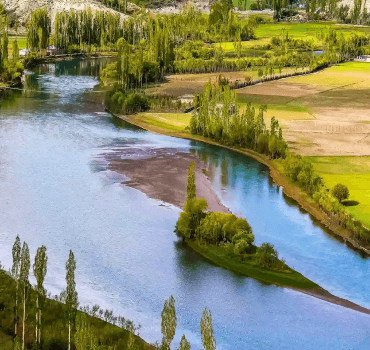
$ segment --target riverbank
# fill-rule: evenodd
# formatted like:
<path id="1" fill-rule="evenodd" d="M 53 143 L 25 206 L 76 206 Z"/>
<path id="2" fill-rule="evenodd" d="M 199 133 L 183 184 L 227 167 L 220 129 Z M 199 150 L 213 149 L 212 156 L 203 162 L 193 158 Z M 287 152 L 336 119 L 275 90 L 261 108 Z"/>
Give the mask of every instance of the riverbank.
<path id="1" fill-rule="evenodd" d="M 357 304 L 345 299 L 337 297 L 305 277 L 303 275 L 292 269 L 287 273 L 264 269 L 247 262 L 248 261 L 237 261 L 228 259 L 226 255 L 219 252 L 221 248 L 206 246 L 208 247 L 203 247 L 193 240 L 186 240 L 186 244 L 208 261 L 216 265 L 244 276 L 253 278 L 263 283 L 272 284 L 282 287 L 286 287 L 303 293 L 325 301 L 334 304 L 367 314 L 370 314 L 370 310 Z"/>
<path id="2" fill-rule="evenodd" d="M 222 147 L 248 156 L 269 167 L 271 176 L 278 186 L 282 186 L 285 194 L 298 202 L 302 208 L 306 210 L 328 228 L 330 229 L 329 223 L 325 224 L 325 214 L 320 211 L 311 201 L 306 194 L 301 191 L 298 187 L 290 183 L 279 170 L 275 163 L 265 156 L 251 150 L 234 148 L 223 145 L 198 135 L 193 135 L 186 131 L 169 131 L 163 127 L 164 120 L 161 121 L 160 127 L 145 123 L 139 115 L 123 116 L 125 115 L 115 115 L 116 117 L 140 128 L 153 132 L 175 137 L 204 142 L 213 145 Z M 299 278 L 294 280 L 288 278 L 290 282 L 284 281 L 275 275 L 273 279 L 267 274 L 262 277 L 257 275 L 258 271 L 251 272 L 250 268 L 246 269 L 245 266 L 239 267 L 232 266 L 224 259 L 215 258 L 214 254 L 205 251 L 195 243 L 191 242 L 186 243 L 201 256 L 214 264 L 242 275 L 254 278 L 262 282 L 290 288 L 322 300 L 370 315 L 370 310 L 348 300 L 337 297 L 306 278 L 297 272 L 297 276 L 300 275 L 303 279 Z M 169 125 L 170 130 L 174 125 Z"/>
<path id="3" fill-rule="evenodd" d="M 97 58 L 95 59 L 101 58 L 105 58 L 114 57 L 118 54 L 115 52 L 95 52 L 93 53 L 81 53 L 65 54 L 33 58 L 24 60 L 24 67 L 28 69 L 32 68 L 40 64 L 47 63 L 54 63 L 60 61 L 66 61 L 71 60 L 75 58 L 90 59 Z"/>
<path id="4" fill-rule="evenodd" d="M 46 350 L 63 349 L 67 348 L 68 344 L 68 324 L 64 321 L 65 308 L 65 304 L 55 300 L 47 298 L 44 303 L 42 314 L 42 348 Z M 0 348 L 3 350 L 9 350 L 13 349 L 14 326 L 14 308 L 15 282 L 4 270 L 0 269 Z M 102 346 L 113 346 L 118 349 L 125 349 L 129 340 L 129 331 L 116 325 L 105 321 L 86 312 L 78 311 L 77 315 L 85 315 L 89 325 L 94 331 Z M 33 321 L 35 318 L 35 292 L 31 290 L 28 297 L 27 304 L 27 314 L 25 338 L 25 342 L 26 348 L 31 348 L 35 341 L 35 326 Z M 153 350 L 156 348 L 149 344 L 135 334 L 134 339 L 135 348 L 142 350 Z M 22 320 L 18 321 L 18 335 L 22 334 Z M 20 317 L 22 308 L 19 307 L 18 314 Z M 72 337 L 72 347 L 74 342 Z M 96 312 L 96 315 L 100 313 Z"/>
<path id="5" fill-rule="evenodd" d="M 284 194 L 296 201 L 302 208 L 310 214 L 324 226 L 330 233 L 339 238 L 353 249 L 370 255 L 370 250 L 361 246 L 354 240 L 350 237 L 350 232 L 339 225 L 333 223 L 330 219 L 306 193 L 297 186 L 287 179 L 278 160 L 272 160 L 264 155 L 248 149 L 243 148 L 230 147 L 202 136 L 190 134 L 192 133 L 179 127 L 175 128 L 171 122 L 163 118 L 158 121 L 142 117 L 140 114 L 127 116 L 119 115 L 115 116 L 127 122 L 149 131 L 170 136 L 175 137 L 198 141 L 225 148 L 252 158 L 265 165 L 269 168 L 271 177 L 277 185 L 282 187 Z"/>

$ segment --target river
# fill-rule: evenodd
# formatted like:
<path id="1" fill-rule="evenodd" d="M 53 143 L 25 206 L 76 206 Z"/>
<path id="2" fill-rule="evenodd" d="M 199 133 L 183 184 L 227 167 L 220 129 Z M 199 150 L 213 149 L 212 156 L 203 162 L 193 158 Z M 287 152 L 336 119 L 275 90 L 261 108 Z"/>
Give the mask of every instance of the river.
<path id="1" fill-rule="evenodd" d="M 235 214 L 245 217 L 253 228 L 257 243 L 272 242 L 289 265 L 334 294 L 370 308 L 370 262 L 325 232 L 271 181 L 266 167 L 251 159 L 217 147 L 150 133 L 132 127 L 108 114 L 95 102 L 102 98 L 96 75 L 107 60 L 75 60 L 41 66 L 28 72 L 24 89 L 14 91 L 2 102 L 0 112 L 0 261 L 7 268 L 11 268 L 11 249 L 17 234 L 29 244 L 32 260 L 39 245 L 47 245 L 49 259 L 45 287 L 53 294 L 59 294 L 65 286 L 65 265 L 70 249 L 75 253 L 77 264 L 77 289 L 81 305 L 96 303 L 142 325 L 141 336 L 150 343 L 160 339 L 160 315 L 164 300 L 174 294 L 178 319 L 175 346 L 184 332 L 192 344 L 192 349 L 201 349 L 200 318 L 205 305 L 211 309 L 218 349 L 370 349 L 370 316 L 322 301 L 292 290 L 263 284 L 209 264 L 180 242 L 173 232 L 180 209 L 147 197 L 144 193 L 121 184 L 123 177 L 109 170 L 104 154 L 129 149 L 139 154 L 149 148 L 169 148 L 194 153 L 216 169 L 211 184 L 224 204 Z"/>

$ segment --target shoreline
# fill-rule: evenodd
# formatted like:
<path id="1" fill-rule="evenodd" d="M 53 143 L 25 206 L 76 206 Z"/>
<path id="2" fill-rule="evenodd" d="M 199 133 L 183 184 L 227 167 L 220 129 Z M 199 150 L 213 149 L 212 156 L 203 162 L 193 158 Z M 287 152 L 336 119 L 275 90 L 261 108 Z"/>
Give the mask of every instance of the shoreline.
<path id="1" fill-rule="evenodd" d="M 334 236 L 341 239 L 345 243 L 349 245 L 351 249 L 364 253 L 370 256 L 370 250 L 361 246 L 350 237 L 348 232 L 341 226 L 333 224 L 325 213 L 315 204 L 313 204 L 308 195 L 301 190 L 298 186 L 291 184 L 271 160 L 267 156 L 248 149 L 242 149 L 228 146 L 198 135 L 193 135 L 187 132 L 170 132 L 165 129 L 141 122 L 135 115 L 126 116 L 124 115 L 117 115 L 106 109 L 109 113 L 122 120 L 145 130 L 152 132 L 174 137 L 197 141 L 203 142 L 207 144 L 224 148 L 247 156 L 263 164 L 269 168 L 269 173 L 276 185 L 283 188 L 284 194 L 297 202 L 301 208 L 302 208 L 311 215 Z"/>
<path id="2" fill-rule="evenodd" d="M 299 288 L 292 286 L 288 286 L 276 283 L 269 283 L 262 279 L 252 277 L 246 273 L 243 273 L 243 271 L 238 270 L 225 266 L 221 263 L 213 259 L 204 252 L 199 245 L 191 241 L 185 240 L 186 244 L 199 255 L 209 262 L 217 266 L 228 270 L 243 276 L 254 279 L 262 283 L 266 283 L 274 285 L 282 288 L 286 288 L 297 291 L 315 298 L 340 306 L 359 312 L 364 313 L 370 315 L 370 309 L 362 306 L 343 298 L 341 298 L 332 294 L 318 285 L 318 288 L 312 289 L 305 289 Z"/>
<path id="3" fill-rule="evenodd" d="M 347 242 L 352 245 L 354 249 L 360 249 L 361 251 L 366 248 L 359 248 L 348 239 L 333 230 L 334 228 L 327 220 L 322 212 L 308 201 L 308 199 L 301 195 L 301 191 L 298 187 L 291 185 L 284 177 L 271 161 L 265 156 L 251 150 L 243 150 L 220 144 L 211 140 L 207 140 L 205 137 L 197 136 L 184 132 L 169 132 L 164 129 L 143 123 L 135 119 L 135 115 L 129 116 L 115 114 L 106 109 L 111 114 L 117 118 L 145 130 L 152 132 L 174 137 L 203 142 L 208 144 L 225 148 L 250 157 L 265 165 L 269 168 L 271 177 L 278 186 L 282 186 L 285 194 L 296 201 L 301 207 L 318 220 L 335 235 L 341 237 Z M 348 308 L 366 314 L 370 314 L 370 309 L 354 303 L 346 299 L 341 298 L 334 295 L 322 288 L 316 289 L 302 289 L 280 285 L 280 287 L 292 289 L 333 304 Z M 198 254 L 207 260 L 220 267 L 225 268 L 220 264 L 214 261 L 209 257 L 196 249 L 191 248 Z M 251 278 L 251 277 L 238 271 L 233 271 L 241 274 Z M 370 255 L 368 250 L 363 251 Z"/>

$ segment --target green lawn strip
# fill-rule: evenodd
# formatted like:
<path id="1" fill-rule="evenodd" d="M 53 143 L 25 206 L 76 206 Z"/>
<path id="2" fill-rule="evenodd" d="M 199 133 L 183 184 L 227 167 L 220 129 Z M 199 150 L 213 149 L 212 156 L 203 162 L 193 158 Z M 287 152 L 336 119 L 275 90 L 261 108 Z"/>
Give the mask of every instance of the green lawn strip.
<path id="1" fill-rule="evenodd" d="M 309 158 L 314 167 L 316 172 L 323 178 L 327 187 L 332 188 L 336 183 L 341 183 L 347 186 L 349 190 L 350 196 L 347 208 L 356 218 L 364 223 L 368 227 L 370 227 L 370 157 L 341 157 L 337 156 L 325 157 L 318 157 L 314 156 Z"/>
<path id="2" fill-rule="evenodd" d="M 65 305 L 52 299 L 46 299 L 42 314 L 43 330 L 42 334 L 44 342 L 44 349 L 67 348 L 68 342 L 68 326 L 65 317 Z M 15 282 L 4 270 L 0 270 L 0 343 L 0 349 L 4 350 L 11 349 L 11 340 L 9 344 L 9 337 L 12 339 L 14 329 L 13 327 L 14 313 L 13 313 L 15 289 Z M 98 337 L 103 341 L 103 345 L 112 345 L 115 349 L 120 350 L 126 349 L 129 335 L 128 331 L 97 318 L 88 315 L 88 321 L 94 328 Z M 26 348 L 30 349 L 34 339 L 35 329 L 35 296 L 32 290 L 26 305 L 27 318 L 26 323 Z M 149 350 L 154 350 L 154 347 L 148 344 L 138 336 L 135 336 L 135 348 Z M 19 316 L 22 316 L 22 304 L 19 304 Z M 18 323 L 21 324 L 22 320 Z"/>
<path id="3" fill-rule="evenodd" d="M 147 124 L 160 128 L 164 129 L 170 132 L 180 132 L 185 130 L 185 126 L 182 126 L 171 123 L 171 121 L 161 120 L 154 116 L 142 115 L 143 116 L 139 116 L 142 121 Z"/>
<path id="4" fill-rule="evenodd" d="M 187 244 L 198 253 L 211 262 L 221 267 L 245 276 L 253 278 L 265 283 L 298 289 L 307 289 L 311 290 L 320 288 L 318 285 L 306 278 L 301 274 L 290 268 L 284 272 L 271 270 L 263 268 L 248 260 L 241 260 L 240 256 L 226 252 L 222 247 L 212 246 L 209 245 L 205 246 L 201 245 L 194 240 L 186 240 Z"/>

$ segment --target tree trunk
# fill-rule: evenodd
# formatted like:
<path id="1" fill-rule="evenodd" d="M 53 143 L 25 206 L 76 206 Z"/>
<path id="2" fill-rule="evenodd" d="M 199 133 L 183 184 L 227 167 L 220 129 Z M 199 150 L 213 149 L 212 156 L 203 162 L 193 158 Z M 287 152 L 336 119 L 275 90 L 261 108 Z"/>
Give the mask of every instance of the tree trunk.
<path id="1" fill-rule="evenodd" d="M 39 297 L 37 294 L 36 303 L 36 332 L 35 336 L 36 342 L 36 349 L 38 350 L 39 348 L 38 336 L 39 320 Z"/>
<path id="2" fill-rule="evenodd" d="M 39 347 L 41 343 L 41 322 L 42 312 L 40 307 L 39 314 L 39 322 L 38 337 L 39 337 L 38 341 Z"/>
<path id="3" fill-rule="evenodd" d="M 19 335 L 18 334 L 18 282 L 16 282 L 16 286 L 15 303 L 15 316 L 14 320 L 15 326 L 15 336 Z"/>
<path id="4" fill-rule="evenodd" d="M 68 336 L 68 350 L 71 350 L 71 322 L 69 319 L 68 327 L 69 325 Z"/>
<path id="5" fill-rule="evenodd" d="M 26 308 L 26 287 L 24 286 L 23 303 L 23 321 L 22 338 L 22 350 L 26 349 L 25 348 L 25 326 Z"/>

